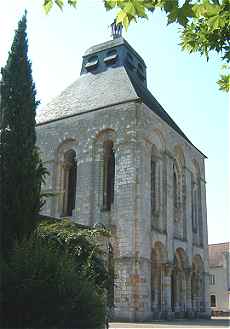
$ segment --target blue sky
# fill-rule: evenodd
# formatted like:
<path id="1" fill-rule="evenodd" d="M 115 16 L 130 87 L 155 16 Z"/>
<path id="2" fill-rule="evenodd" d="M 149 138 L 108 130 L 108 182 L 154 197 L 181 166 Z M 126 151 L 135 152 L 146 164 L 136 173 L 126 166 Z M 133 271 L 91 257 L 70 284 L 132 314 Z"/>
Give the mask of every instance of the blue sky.
<path id="1" fill-rule="evenodd" d="M 209 238 L 209 243 L 217 243 L 229 240 L 230 224 L 229 187 L 229 96 L 219 91 L 216 82 L 218 78 L 221 62 L 214 53 L 208 62 L 198 55 L 189 55 L 180 49 L 179 42 L 178 25 L 165 26 L 167 22 L 165 16 L 161 11 L 150 15 L 149 20 L 141 20 L 136 24 L 132 24 L 127 32 L 122 33 L 124 37 L 143 58 L 147 66 L 148 87 L 161 104 L 189 138 L 208 158 L 206 162 L 207 197 Z M 79 77 L 81 65 L 81 58 L 86 49 L 96 44 L 110 39 L 110 31 L 109 27 L 114 17 L 114 12 L 106 12 L 101 0 L 80 0 L 77 10 L 66 7 L 63 13 L 58 9 L 53 10 L 47 17 L 42 10 L 42 0 L 33 1 L 29 0 L 0 1 L 0 68 L 5 64 L 17 24 L 26 7 L 28 11 L 28 24 L 29 54 L 32 61 L 33 75 L 39 97 L 43 105 Z"/>

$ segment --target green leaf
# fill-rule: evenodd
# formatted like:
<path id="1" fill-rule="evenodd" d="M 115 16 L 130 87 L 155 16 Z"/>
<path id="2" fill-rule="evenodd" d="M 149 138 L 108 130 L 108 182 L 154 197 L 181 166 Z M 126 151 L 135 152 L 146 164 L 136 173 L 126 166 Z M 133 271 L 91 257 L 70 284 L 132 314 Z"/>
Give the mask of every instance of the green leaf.
<path id="1" fill-rule="evenodd" d="M 226 75 L 221 75 L 219 81 L 218 79 L 217 83 L 219 86 L 219 90 L 223 91 L 228 92 L 230 91 L 230 75 L 228 74 Z"/>
<path id="2" fill-rule="evenodd" d="M 133 1 L 133 5 L 135 8 L 136 14 L 140 17 L 147 17 L 145 10 L 145 4 L 139 1 L 139 0 L 135 0 Z"/>
<path id="3" fill-rule="evenodd" d="M 130 21 L 128 16 L 126 12 L 124 10 L 120 10 L 122 11 L 118 12 L 116 19 L 116 24 L 120 24 L 119 23 L 123 25 L 125 27 L 126 31 L 127 31 Z"/>
<path id="4" fill-rule="evenodd" d="M 131 16 L 135 16 L 136 15 L 136 11 L 134 6 L 133 3 L 129 2 L 128 2 L 126 6 L 124 8 L 124 12 L 125 12 L 129 15 Z"/>
<path id="5" fill-rule="evenodd" d="M 187 18 L 190 17 L 194 17 L 193 6 L 190 2 L 191 1 L 186 0 L 182 7 L 180 9 L 182 15 Z"/>
<path id="6" fill-rule="evenodd" d="M 52 8 L 53 6 L 53 0 L 44 0 L 43 7 L 44 10 L 46 14 L 48 14 Z"/>
<path id="7" fill-rule="evenodd" d="M 209 31 L 213 31 L 217 29 L 220 29 L 222 26 L 222 18 L 219 16 L 214 16 L 208 19 L 208 29 Z"/>
<path id="8" fill-rule="evenodd" d="M 126 32 L 128 29 L 128 28 L 130 21 L 128 17 L 129 16 L 126 16 L 123 21 L 123 27 L 124 25 Z"/>
<path id="9" fill-rule="evenodd" d="M 73 7 L 76 8 L 77 2 L 79 0 L 68 0 L 68 4 Z"/>
<path id="10" fill-rule="evenodd" d="M 168 19 L 168 24 L 170 24 L 176 21 L 178 17 L 178 10 L 179 10 L 178 8 L 174 8 L 168 15 L 167 17 Z"/>
<path id="11" fill-rule="evenodd" d="M 178 1 L 176 0 L 165 0 L 164 7 L 165 12 L 168 13 L 169 11 L 169 13 L 176 9 L 177 11 L 178 7 Z"/>
<path id="12" fill-rule="evenodd" d="M 146 9 L 152 12 L 154 11 L 156 6 L 155 5 L 153 1 L 149 0 L 145 1 L 145 5 L 144 3 Z"/>
<path id="13" fill-rule="evenodd" d="M 220 11 L 221 7 L 220 5 L 212 4 L 207 1 L 203 0 L 203 4 L 197 4 L 193 5 L 192 9 L 194 13 L 197 18 L 204 17 L 211 17 L 215 15 L 218 15 Z"/>
<path id="14" fill-rule="evenodd" d="M 125 11 L 121 10 L 120 10 L 117 15 L 116 18 L 116 24 L 122 23 L 124 19 L 127 15 L 127 13 Z"/>
<path id="15" fill-rule="evenodd" d="M 64 1 L 65 0 L 55 0 L 55 2 L 60 9 L 62 10 L 63 9 Z"/>
<path id="16" fill-rule="evenodd" d="M 104 0 L 104 5 L 106 9 L 106 10 L 110 10 L 115 8 L 117 5 L 117 1 L 115 0 Z"/>

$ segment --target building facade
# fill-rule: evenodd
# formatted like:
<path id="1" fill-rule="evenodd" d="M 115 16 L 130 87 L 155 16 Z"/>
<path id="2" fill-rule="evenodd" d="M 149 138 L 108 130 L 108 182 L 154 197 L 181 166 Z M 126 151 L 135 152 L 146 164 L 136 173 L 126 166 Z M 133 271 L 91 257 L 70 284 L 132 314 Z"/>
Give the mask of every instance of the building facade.
<path id="1" fill-rule="evenodd" d="M 210 304 L 213 314 L 226 314 L 230 315 L 230 242 L 225 242 L 227 243 L 212 244 L 208 246 L 209 254 L 209 292 Z"/>
<path id="2" fill-rule="evenodd" d="M 148 90 L 146 76 L 146 66 L 142 58 L 121 36 L 120 37 L 93 47 L 86 51 L 83 57 L 81 76 L 59 96 L 37 114 L 37 139 L 46 165 L 51 174 L 46 181 L 45 191 L 56 193 L 56 197 L 50 198 L 43 210 L 44 214 L 61 218 L 66 216 L 79 223 L 91 226 L 101 223 L 112 230 L 113 259 L 115 271 L 114 294 L 114 319 L 134 321 L 161 318 L 209 316 L 208 283 L 208 257 L 204 155 L 193 145 Z"/>

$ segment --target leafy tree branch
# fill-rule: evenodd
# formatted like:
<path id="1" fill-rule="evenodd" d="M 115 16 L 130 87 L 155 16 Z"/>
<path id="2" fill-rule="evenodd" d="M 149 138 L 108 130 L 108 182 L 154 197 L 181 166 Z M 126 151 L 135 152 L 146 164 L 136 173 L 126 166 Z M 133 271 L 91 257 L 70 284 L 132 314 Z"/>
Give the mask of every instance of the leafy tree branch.
<path id="1" fill-rule="evenodd" d="M 210 52 L 213 51 L 219 54 L 224 64 L 229 63 L 230 59 L 230 0 L 184 0 L 183 2 L 178 0 L 102 0 L 106 10 L 117 9 L 116 22 L 122 24 L 127 30 L 131 22 L 137 22 L 139 18 L 148 19 L 149 15 L 157 9 L 162 10 L 167 16 L 167 24 L 178 23 L 181 27 L 181 49 L 193 53 L 198 52 L 208 60 Z M 78 0 L 43 0 L 43 8 L 47 14 L 55 4 L 62 10 L 65 4 L 76 8 Z M 225 74 L 221 74 L 218 82 L 220 90 L 229 91 L 230 87 L 230 82 L 229 65 L 225 70 Z"/>

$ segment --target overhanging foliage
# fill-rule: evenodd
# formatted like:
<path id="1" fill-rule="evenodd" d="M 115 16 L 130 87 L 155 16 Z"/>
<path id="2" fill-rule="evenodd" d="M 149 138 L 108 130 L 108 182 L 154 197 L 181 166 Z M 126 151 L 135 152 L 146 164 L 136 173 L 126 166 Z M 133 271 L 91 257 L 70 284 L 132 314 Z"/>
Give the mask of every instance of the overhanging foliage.
<path id="1" fill-rule="evenodd" d="M 110 232 L 108 230 L 101 228 L 90 228 L 76 223 L 68 219 L 64 219 L 60 220 L 51 218 L 43 217 L 37 229 L 37 233 L 39 237 L 45 240 L 54 247 L 62 252 L 66 252 L 74 256 L 78 268 L 80 272 L 84 272 L 86 276 L 93 280 L 99 289 L 103 289 L 108 287 L 108 282 L 110 279 L 110 275 L 107 269 L 108 248 L 108 240 L 110 236 Z"/>
<path id="2" fill-rule="evenodd" d="M 157 9 L 162 10 L 167 16 L 168 25 L 175 22 L 181 26 L 181 47 L 190 53 L 197 52 L 209 59 L 209 53 L 213 51 L 217 52 L 225 63 L 229 63 L 230 57 L 230 0 L 185 0 L 181 1 L 177 0 L 102 0 L 107 11 L 108 10 L 117 9 L 116 24 L 122 24 L 127 30 L 131 22 L 136 22 L 140 18 L 148 19 L 149 13 L 153 13 Z M 225 74 L 221 75 L 218 82 L 220 90 L 228 91 L 230 87 L 229 65 L 226 70 Z M 43 6 L 46 13 L 48 13 L 55 3 L 62 10 L 64 5 L 64 0 L 43 0 Z M 76 7 L 78 0 L 68 0 L 67 3 L 71 6 Z"/>

